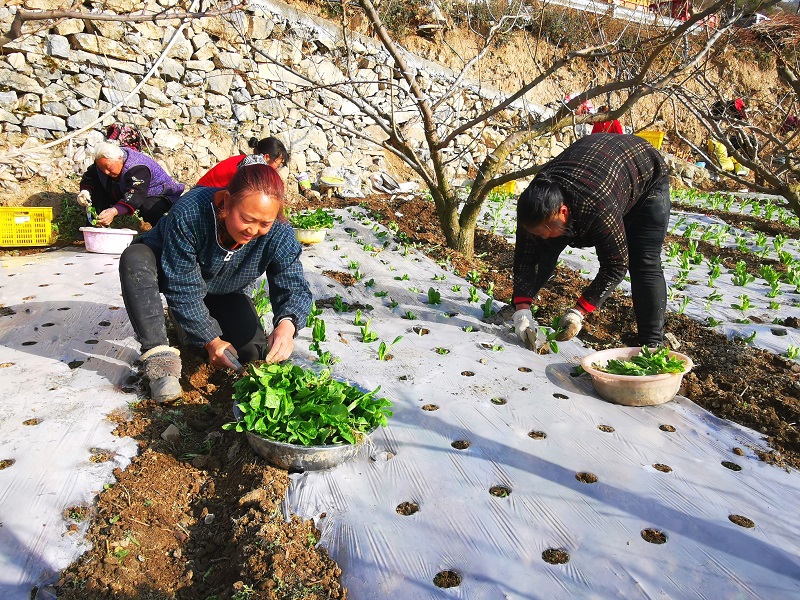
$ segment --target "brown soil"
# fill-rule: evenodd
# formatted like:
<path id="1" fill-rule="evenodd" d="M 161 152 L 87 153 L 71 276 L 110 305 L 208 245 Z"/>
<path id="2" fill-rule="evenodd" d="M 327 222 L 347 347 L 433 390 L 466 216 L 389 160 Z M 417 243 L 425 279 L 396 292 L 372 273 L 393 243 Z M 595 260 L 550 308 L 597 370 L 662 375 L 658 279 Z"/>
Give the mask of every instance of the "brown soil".
<path id="1" fill-rule="evenodd" d="M 128 469 L 116 472 L 117 483 L 101 493 L 92 507 L 73 507 L 65 517 L 65 535 L 78 532 L 78 520 L 92 519 L 87 538 L 94 548 L 62 573 L 58 597 L 74 598 L 287 599 L 347 598 L 339 580 L 341 572 L 323 548 L 315 547 L 319 534 L 311 521 L 285 520 L 280 507 L 289 483 L 287 472 L 267 466 L 238 434 L 221 431 L 221 425 L 230 420 L 232 375 L 210 370 L 199 355 L 184 353 L 184 402 L 174 407 L 157 407 L 147 400 L 134 407 L 132 419 L 118 414 L 108 417 L 118 423 L 116 434 L 137 438 L 141 450 Z M 762 432 L 772 450 L 753 449 L 762 459 L 785 468 L 800 467 L 800 437 L 794 424 L 800 421 L 800 367 L 772 354 L 730 341 L 682 315 L 669 314 L 666 329 L 676 335 L 698 366 L 686 378 L 682 393 L 711 412 Z M 403 213 L 399 230 L 436 260 L 448 260 L 461 275 L 475 269 L 481 274 L 480 287 L 493 283 L 496 298 L 510 298 L 513 247 L 500 238 L 480 231 L 476 237 L 476 259 L 469 260 L 445 248 L 432 203 L 422 200 L 392 200 L 375 195 L 362 203 L 384 224 L 397 219 L 395 212 Z M 632 334 L 630 299 L 618 293 L 588 319 L 581 337 L 590 346 L 602 348 L 622 345 Z M 585 282 L 575 271 L 561 267 L 542 293 L 542 316 L 545 321 L 567 308 Z M 166 442 L 160 435 L 172 423 L 182 435 L 178 441 Z M 559 564 L 570 559 L 565 552 L 553 548 L 544 559 Z M 513 491 L 501 485 L 486 491 L 502 498 Z M 530 432 L 534 439 L 545 439 L 546 432 Z M 442 577 L 442 587 L 453 583 L 450 575 Z M 347 286 L 336 271 L 328 274 Z M 399 513 L 412 510 L 410 506 L 398 506 Z M 670 424 L 662 424 L 664 431 L 675 431 Z M 599 425 L 602 431 L 614 431 L 609 425 Z M 658 531 L 646 535 L 659 541 Z M 332 305 L 334 297 L 319 302 Z M 737 217 L 726 215 L 733 226 Z M 338 207 L 348 202 L 333 199 Z M 666 471 L 666 464 L 653 467 Z"/>
<path id="2" fill-rule="evenodd" d="M 649 528 L 642 530 L 641 535 L 644 540 L 650 543 L 657 544 L 664 544 L 667 540 L 667 536 L 662 532 L 656 529 Z"/>
<path id="3" fill-rule="evenodd" d="M 729 520 L 735 524 L 745 528 L 751 528 L 755 527 L 755 523 L 750 519 L 741 515 L 732 514 L 728 516 Z"/>
<path id="4" fill-rule="evenodd" d="M 586 472 L 578 472 L 575 477 L 579 482 L 590 484 L 595 483 L 599 480 L 595 474 Z"/>
<path id="5" fill-rule="evenodd" d="M 115 470 L 116 483 L 101 493 L 93 507 L 74 507 L 65 514 L 67 534 L 77 531 L 76 523 L 90 516 L 92 520 L 87 537 L 93 548 L 64 572 L 57 586 L 60 598 L 165 599 L 169 598 L 236 599 L 346 599 L 346 592 L 339 583 L 341 572 L 324 549 L 315 546 L 320 535 L 311 522 L 294 517 L 286 523 L 280 506 L 289 484 L 288 473 L 271 467 L 255 456 L 243 437 L 222 431 L 221 425 L 231 420 L 232 380 L 228 373 L 210 370 L 196 354 L 185 361 L 184 401 L 180 405 L 163 408 L 146 401 L 136 406 L 130 421 L 120 414 L 108 417 L 118 423 L 116 434 L 137 438 L 141 452 L 125 471 Z M 178 441 L 166 442 L 160 435 L 172 423 L 182 435 Z"/>
<path id="6" fill-rule="evenodd" d="M 433 582 L 437 587 L 444 588 L 457 587 L 461 582 L 461 576 L 457 572 L 451 571 L 442 571 L 435 576 Z"/>
<path id="7" fill-rule="evenodd" d="M 542 553 L 542 557 L 544 561 L 550 564 L 564 564 L 569 562 L 569 555 L 566 551 L 559 549 L 547 549 Z"/>

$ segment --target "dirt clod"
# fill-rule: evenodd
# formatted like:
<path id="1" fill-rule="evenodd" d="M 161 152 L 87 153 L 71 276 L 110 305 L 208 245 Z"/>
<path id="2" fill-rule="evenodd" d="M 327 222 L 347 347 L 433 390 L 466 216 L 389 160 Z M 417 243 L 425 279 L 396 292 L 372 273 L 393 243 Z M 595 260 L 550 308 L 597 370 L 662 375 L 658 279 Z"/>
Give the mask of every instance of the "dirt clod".
<path id="1" fill-rule="evenodd" d="M 750 519 L 741 515 L 732 514 L 728 517 L 731 522 L 735 524 L 745 528 L 755 528 L 755 523 Z"/>
<path id="2" fill-rule="evenodd" d="M 653 544 L 664 544 L 667 540 L 667 536 L 662 531 L 652 528 L 648 528 L 641 531 L 641 537 L 646 541 Z"/>
<path id="3" fill-rule="evenodd" d="M 542 559 L 547 563 L 556 565 L 559 564 L 565 564 L 569 562 L 570 558 L 569 554 L 563 549 L 558 549 L 553 548 L 545 550 L 542 554 Z"/>

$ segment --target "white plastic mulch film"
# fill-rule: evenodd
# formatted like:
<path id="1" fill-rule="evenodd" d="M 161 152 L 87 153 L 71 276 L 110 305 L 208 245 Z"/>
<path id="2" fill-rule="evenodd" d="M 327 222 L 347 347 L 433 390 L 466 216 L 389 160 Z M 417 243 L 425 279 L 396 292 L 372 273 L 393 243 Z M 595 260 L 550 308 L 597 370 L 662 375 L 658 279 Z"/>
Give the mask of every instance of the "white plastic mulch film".
<path id="1" fill-rule="evenodd" d="M 389 428 L 375 432 L 370 457 L 323 472 L 297 474 L 289 496 L 289 510 L 315 520 L 323 533 L 321 542 L 342 567 L 344 582 L 352 598 L 684 598 L 771 598 L 800 596 L 796 503 L 800 477 L 760 462 L 752 449 L 764 446 L 756 433 L 718 419 L 683 398 L 658 407 L 632 409 L 600 401 L 586 377 L 573 378 L 570 371 L 589 350 L 573 342 L 561 344 L 560 355 L 538 356 L 520 347 L 507 325 L 491 325 L 483 320 L 484 293 L 470 303 L 470 283 L 411 250 L 403 257 L 403 245 L 393 242 L 383 251 L 384 229 L 352 210 L 326 241 L 306 249 L 304 263 L 316 299 L 340 296 L 347 305 L 372 306 L 370 327 L 388 344 L 401 334 L 404 338 L 391 348 L 392 361 L 378 361 L 377 342 L 364 344 L 353 313 L 324 309 L 329 341 L 321 345 L 342 361 L 333 367 L 334 375 L 380 391 L 395 402 Z M 327 269 L 353 274 L 359 282 L 346 287 L 321 274 Z M 748 529 L 729 520 L 739 515 L 756 524 Z M 441 294 L 441 305 L 429 304 L 430 287 Z M 298 354 L 305 354 L 306 330 L 298 343 Z M 549 564 L 542 557 L 565 559 L 565 564 Z M 743 448 L 744 456 L 733 454 L 733 447 Z"/>
<path id="2" fill-rule="evenodd" d="M 507 324 L 495 325 L 484 319 L 484 312 L 502 307 L 468 282 L 479 274 L 459 274 L 426 258 L 356 208 L 335 212 L 342 219 L 323 242 L 304 248 L 303 263 L 328 331 L 321 348 L 339 359 L 332 374 L 389 397 L 395 405 L 389 427 L 373 433 L 371 446 L 356 460 L 327 471 L 294 474 L 286 509 L 315 520 L 323 535 L 320 542 L 341 566 L 349 597 L 359 600 L 382 598 L 800 598 L 800 529 L 796 515 L 800 477 L 759 461 L 753 449 L 765 447 L 759 434 L 718 419 L 681 397 L 660 407 L 632 408 L 608 404 L 597 397 L 588 378 L 571 376 L 572 369 L 589 350 L 574 342 L 563 343 L 560 354 L 539 356 L 521 347 Z M 0 456 L 18 461 L 0 473 L 0 597 L 24 598 L 43 573 L 64 568 L 82 549 L 78 536 L 64 536 L 63 509 L 87 499 L 109 479 L 113 464 L 90 462 L 90 447 L 113 449 L 120 464 L 135 451 L 132 440 L 114 439 L 104 415 L 135 397 L 114 389 L 128 378 L 136 347 L 121 304 L 114 257 L 61 251 L 3 261 L 0 302 L 17 313 L 0 319 L 4 368 Z M 379 340 L 363 344 L 355 310 L 337 311 L 329 300 L 338 295 L 346 305 L 359 306 Z M 296 338 L 295 359 L 306 366 L 314 359 L 308 327 Z M 63 414 L 58 440 L 48 441 L 37 431 L 57 416 Z M 356 284 L 345 287 L 325 271 L 351 274 Z M 387 350 L 392 360 L 379 360 L 379 342 L 389 345 L 399 336 L 403 338 Z M 26 375 L 38 365 L 51 369 L 52 375 Z M 89 432 L 67 436 L 63 422 Z M 44 418 L 33 430 L 21 423 L 33 416 Z M 26 462 L 40 448 L 49 460 Z M 68 322 L 52 314 L 82 311 Z M 48 401 L 56 392 L 74 403 Z M 8 384 L 6 374 L 18 373 L 18 383 Z M 86 360 L 74 370 L 67 363 Z"/>
<path id="3" fill-rule="evenodd" d="M 138 356 L 120 293 L 117 257 L 65 250 L 20 257 L 0 258 L 0 460 L 5 468 L 0 471 L 0 599 L 29 599 L 34 586 L 42 590 L 37 598 L 50 597 L 43 591 L 58 578 L 59 572 L 83 552 L 88 521 L 81 521 L 78 531 L 69 532 L 64 512 L 89 506 L 105 484 L 113 482 L 113 468 L 125 468 L 137 451 L 135 440 L 112 435 L 115 425 L 107 417 L 111 412 L 127 415 L 127 404 L 137 397 L 121 390 L 132 373 L 130 365 Z"/>

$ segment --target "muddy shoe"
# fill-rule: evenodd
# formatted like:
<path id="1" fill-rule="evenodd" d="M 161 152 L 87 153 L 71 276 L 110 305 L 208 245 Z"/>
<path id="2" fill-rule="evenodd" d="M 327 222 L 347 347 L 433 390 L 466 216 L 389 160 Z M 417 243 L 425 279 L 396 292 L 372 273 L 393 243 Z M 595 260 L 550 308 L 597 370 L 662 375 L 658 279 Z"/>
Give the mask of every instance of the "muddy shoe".
<path id="1" fill-rule="evenodd" d="M 177 349 L 167 346 L 157 346 L 144 353 L 141 357 L 144 374 L 150 382 L 151 397 L 157 404 L 161 404 L 179 399 L 182 395 L 182 390 L 180 385 L 181 363 L 180 355 Z"/>

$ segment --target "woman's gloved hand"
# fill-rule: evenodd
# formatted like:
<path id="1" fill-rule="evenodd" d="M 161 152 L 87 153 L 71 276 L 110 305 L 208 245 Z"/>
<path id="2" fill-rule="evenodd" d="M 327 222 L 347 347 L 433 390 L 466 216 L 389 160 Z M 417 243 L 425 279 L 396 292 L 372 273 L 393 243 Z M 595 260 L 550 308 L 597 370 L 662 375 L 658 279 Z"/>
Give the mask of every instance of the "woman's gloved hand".
<path id="1" fill-rule="evenodd" d="M 538 323 L 534 318 L 530 309 L 520 309 L 515 312 L 513 316 L 513 320 L 515 331 L 526 347 L 531 350 L 538 350 L 544 341 L 544 337 L 539 327 Z"/>
<path id="2" fill-rule="evenodd" d="M 561 318 L 558 325 L 561 331 L 556 337 L 556 341 L 566 341 L 571 339 L 577 335 L 582 329 L 583 317 L 582 313 L 573 307 L 567 311 Z"/>
<path id="3" fill-rule="evenodd" d="M 84 208 L 88 208 L 91 204 L 91 198 L 89 190 L 82 190 L 77 194 L 76 203 Z"/>

